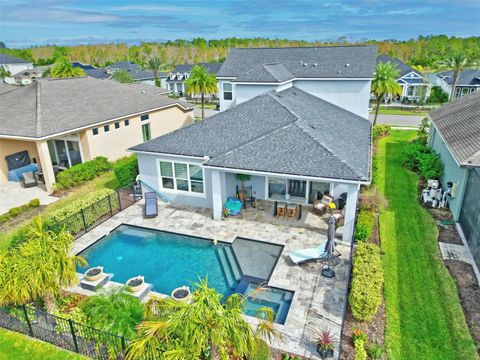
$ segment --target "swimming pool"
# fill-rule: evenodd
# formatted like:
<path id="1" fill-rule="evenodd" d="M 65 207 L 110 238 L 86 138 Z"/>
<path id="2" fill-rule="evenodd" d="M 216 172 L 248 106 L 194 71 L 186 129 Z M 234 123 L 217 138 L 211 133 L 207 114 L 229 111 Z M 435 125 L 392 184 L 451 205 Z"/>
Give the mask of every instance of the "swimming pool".
<path id="1" fill-rule="evenodd" d="M 177 287 L 186 285 L 193 288 L 200 279 L 208 278 L 208 284 L 226 297 L 235 292 L 250 295 L 257 286 L 268 281 L 282 251 L 282 246 L 242 238 L 238 238 L 231 244 L 220 242 L 214 245 L 213 240 L 126 225 L 122 225 L 80 253 L 88 261 L 89 267 L 104 266 L 105 272 L 114 274 L 114 281 L 125 283 L 129 278 L 139 275 L 145 276 L 145 281 L 153 285 L 153 291 L 168 295 Z M 284 324 L 293 296 L 293 292 L 281 289 L 270 289 L 255 297 L 249 297 L 245 310 L 246 314 L 254 316 L 258 308 L 264 306 L 272 308 L 276 314 L 275 322 Z M 86 268 L 79 268 L 78 272 L 84 272 Z"/>

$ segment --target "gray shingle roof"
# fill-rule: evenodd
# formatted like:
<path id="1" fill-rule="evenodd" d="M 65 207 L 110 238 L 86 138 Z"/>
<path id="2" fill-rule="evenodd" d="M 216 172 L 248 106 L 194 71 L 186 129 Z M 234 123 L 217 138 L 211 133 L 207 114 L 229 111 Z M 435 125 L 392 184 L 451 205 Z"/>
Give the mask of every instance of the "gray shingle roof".
<path id="1" fill-rule="evenodd" d="M 190 72 L 192 68 L 196 65 L 204 66 L 207 70 L 207 71 L 211 73 L 216 74 L 220 68 L 222 64 L 223 63 L 199 63 L 197 64 L 182 64 L 176 65 L 175 69 L 171 72 L 175 73 L 179 72 L 180 73 Z"/>
<path id="2" fill-rule="evenodd" d="M 205 157 L 211 157 L 205 164 L 210 166 L 288 174 L 359 181 L 370 181 L 371 124 L 368 120 L 354 114 L 294 87 L 278 92 L 273 91 L 258 96 L 230 109 L 205 120 L 136 146 L 130 150 Z"/>
<path id="3" fill-rule="evenodd" d="M 18 89 L 21 87 L 13 85 L 12 85 L 1 82 L 0 83 L 0 94 L 4 94 L 3 93 Z"/>
<path id="4" fill-rule="evenodd" d="M 444 105 L 437 109 L 430 112 L 429 116 L 435 127 L 438 131 L 451 150 L 454 157 L 461 165 L 468 166 L 480 166 L 480 90 L 471 94 Z"/>
<path id="5" fill-rule="evenodd" d="M 473 86 L 475 85 L 480 86 L 480 70 L 468 69 L 460 73 L 456 86 Z M 444 80 L 447 84 L 452 85 L 453 78 L 453 71 L 451 70 L 441 72 L 436 75 Z"/>
<path id="6" fill-rule="evenodd" d="M 382 54 L 377 57 L 377 63 L 384 63 L 389 62 L 396 65 L 399 71 L 401 77 L 411 72 L 413 72 L 419 75 L 419 76 L 423 76 L 420 72 L 414 69 L 399 59 L 390 57 L 386 55 Z"/>
<path id="7" fill-rule="evenodd" d="M 180 105 L 185 109 L 191 109 L 189 104 L 160 95 L 164 89 L 142 84 L 122 84 L 109 80 L 101 80 L 88 77 L 69 79 L 43 79 L 16 90 L 0 94 L 0 107 L 2 111 L 2 121 L 0 121 L 0 135 L 18 136 L 38 138 L 56 134 L 62 132 L 96 124 L 107 120 L 166 106 Z"/>
<path id="8" fill-rule="evenodd" d="M 373 46 L 327 46 L 323 47 L 263 48 L 233 48 L 217 74 L 218 77 L 239 77 L 254 69 L 266 64 L 279 63 L 296 78 L 372 78 L 375 68 L 375 56 L 377 48 Z M 262 81 L 258 79 L 254 81 Z"/>
<path id="9" fill-rule="evenodd" d="M 11 56 L 7 54 L 0 53 L 0 64 L 18 64 L 23 63 L 27 64 L 32 62 L 23 59 L 12 56 Z"/>

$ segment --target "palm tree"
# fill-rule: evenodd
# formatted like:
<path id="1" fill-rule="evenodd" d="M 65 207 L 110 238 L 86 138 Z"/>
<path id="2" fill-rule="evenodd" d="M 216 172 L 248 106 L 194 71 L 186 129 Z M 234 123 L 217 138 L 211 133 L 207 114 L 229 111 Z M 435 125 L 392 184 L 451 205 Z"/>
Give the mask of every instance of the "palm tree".
<path id="1" fill-rule="evenodd" d="M 465 70 L 470 68 L 474 68 L 478 66 L 478 61 L 473 60 L 467 56 L 464 52 L 458 51 L 450 53 L 452 54 L 444 60 L 435 62 L 442 69 L 448 69 L 453 71 L 452 80 L 452 86 L 450 96 L 450 101 L 454 99 L 455 90 L 460 74 Z"/>
<path id="2" fill-rule="evenodd" d="M 6 68 L 2 66 L 0 66 L 0 78 L 1 78 L 3 82 L 6 77 L 11 77 L 12 75 L 10 71 L 6 70 Z"/>
<path id="3" fill-rule="evenodd" d="M 163 65 L 159 57 L 149 57 L 147 61 L 147 69 L 151 70 L 153 73 L 155 81 L 155 85 L 158 86 L 160 86 L 158 76 L 158 74 Z"/>
<path id="4" fill-rule="evenodd" d="M 204 66 L 194 66 L 189 77 L 185 82 L 186 88 L 186 93 L 190 95 L 195 94 L 201 94 L 202 114 L 202 119 L 204 119 L 204 96 L 216 94 L 218 90 L 217 81 L 215 75 L 208 72 Z"/>
<path id="5" fill-rule="evenodd" d="M 270 340 L 279 334 L 273 326 L 273 311 L 267 307 L 259 310 L 263 316 L 256 330 L 243 319 L 243 311 L 247 297 L 237 294 L 232 295 L 223 302 L 222 297 L 215 289 L 209 288 L 206 280 L 201 280 L 193 294 L 191 304 L 180 302 L 171 298 L 163 299 L 152 297 L 147 304 L 145 315 L 147 320 L 141 323 L 138 327 L 139 335 L 130 345 L 127 351 L 127 359 L 131 360 L 147 358 L 188 359 L 208 358 L 213 359 L 228 359 L 230 355 L 234 355 L 238 358 L 253 357 L 257 354 L 258 349 L 264 344 L 264 339 Z"/>
<path id="6" fill-rule="evenodd" d="M 132 83 L 133 81 L 133 80 L 130 74 L 125 70 L 118 70 L 112 75 L 112 79 L 113 79 L 121 83 Z"/>
<path id="7" fill-rule="evenodd" d="M 385 96 L 393 96 L 401 94 L 401 86 L 396 82 L 399 76 L 399 72 L 396 65 L 389 62 L 384 63 L 378 63 L 375 72 L 372 82 L 371 88 L 371 92 L 375 95 L 376 99 L 376 107 L 374 120 L 373 125 L 377 124 L 376 123 L 380 105 L 380 103 Z"/>
<path id="8" fill-rule="evenodd" d="M 73 241 L 73 235 L 62 229 L 58 234 L 46 229 L 43 224 L 42 219 L 38 216 L 26 230 L 26 241 L 0 258 L 0 305 L 15 304 L 25 304 L 43 297 L 47 310 L 51 312 L 55 309 L 55 298 L 63 287 L 68 287 L 77 284 L 76 265 L 84 266 L 88 263 L 82 257 L 69 254 L 70 246 Z"/>
<path id="9" fill-rule="evenodd" d="M 85 76 L 85 72 L 80 68 L 74 67 L 68 58 L 63 56 L 58 58 L 54 65 L 51 69 L 50 73 L 51 77 L 62 78 L 69 78 L 76 77 Z"/>

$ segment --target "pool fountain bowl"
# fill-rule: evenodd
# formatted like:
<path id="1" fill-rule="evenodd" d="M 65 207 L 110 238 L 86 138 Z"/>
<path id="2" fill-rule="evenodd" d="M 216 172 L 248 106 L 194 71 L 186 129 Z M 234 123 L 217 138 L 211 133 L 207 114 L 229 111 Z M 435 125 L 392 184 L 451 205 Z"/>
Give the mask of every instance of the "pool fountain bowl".
<path id="1" fill-rule="evenodd" d="M 101 266 L 96 266 L 98 267 L 89 268 L 84 274 L 86 280 L 92 282 L 97 280 L 103 276 L 103 267 Z"/>
<path id="2" fill-rule="evenodd" d="M 145 284 L 144 280 L 144 276 L 137 276 L 127 280 L 126 285 L 129 291 L 132 292 L 136 292 L 140 290 L 143 286 Z"/>
<path id="3" fill-rule="evenodd" d="M 191 299 L 191 294 L 190 290 L 188 286 L 184 286 L 176 288 L 172 291 L 171 296 L 174 299 L 181 302 L 190 303 Z"/>

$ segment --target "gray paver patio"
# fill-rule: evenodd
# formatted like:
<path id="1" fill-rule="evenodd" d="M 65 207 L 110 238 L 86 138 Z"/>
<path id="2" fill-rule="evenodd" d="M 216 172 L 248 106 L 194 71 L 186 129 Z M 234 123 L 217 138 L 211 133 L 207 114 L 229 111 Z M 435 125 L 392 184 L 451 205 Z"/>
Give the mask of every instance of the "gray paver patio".
<path id="1" fill-rule="evenodd" d="M 7 212 L 10 208 L 15 207 L 26 204 L 31 200 L 37 198 L 39 199 L 41 205 L 47 205 L 59 199 L 49 195 L 45 188 L 44 184 L 39 184 L 38 186 L 29 188 L 23 188 L 21 183 L 15 182 L 9 182 L 1 185 L 0 188 L 0 214 Z"/>
<path id="2" fill-rule="evenodd" d="M 76 240 L 72 249 L 72 253 L 78 253 L 123 223 L 219 240 L 232 243 L 236 237 L 254 239 L 284 245 L 284 249 L 267 285 L 294 291 L 295 293 L 285 325 L 275 324 L 283 335 L 283 340 L 277 340 L 271 345 L 278 349 L 311 358 L 319 358 L 315 351 L 314 340 L 322 330 L 330 330 L 334 336 L 335 358 L 338 358 L 338 350 L 341 334 L 342 321 L 345 308 L 351 249 L 351 244 L 337 239 L 337 249 L 342 255 L 335 259 L 336 278 L 326 279 L 319 274 L 324 264 L 315 262 L 297 266 L 288 259 L 288 251 L 317 246 L 321 241 L 326 239 L 326 222 L 321 217 L 313 218 L 314 214 L 306 211 L 304 217 L 310 217 L 311 222 L 295 222 L 275 219 L 260 213 L 262 210 L 251 209 L 238 218 L 229 218 L 223 221 L 216 221 L 211 219 L 211 210 L 186 207 L 159 202 L 159 216 L 152 219 L 145 219 L 142 214 L 143 201 L 131 206 Z M 247 317 L 250 322 L 255 323 L 256 319 Z M 136 270 L 132 268 L 132 274 L 136 274 Z M 318 227 L 312 226 L 312 222 Z"/>

